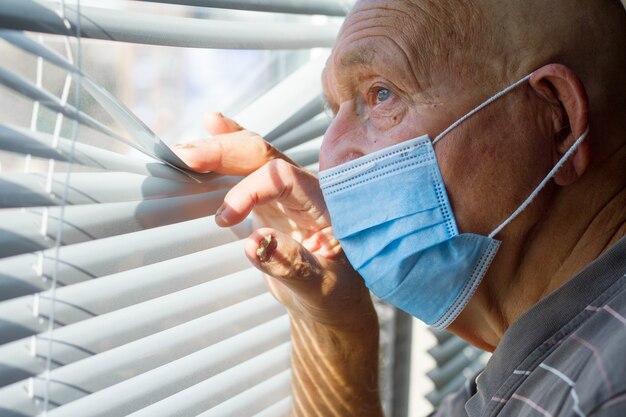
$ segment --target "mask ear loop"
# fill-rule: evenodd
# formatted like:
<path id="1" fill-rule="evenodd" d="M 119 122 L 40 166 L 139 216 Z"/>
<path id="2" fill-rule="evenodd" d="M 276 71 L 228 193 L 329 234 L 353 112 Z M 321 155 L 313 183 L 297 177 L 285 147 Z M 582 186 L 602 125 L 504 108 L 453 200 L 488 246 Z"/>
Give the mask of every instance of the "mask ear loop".
<path id="1" fill-rule="evenodd" d="M 533 74 L 531 73 L 498 93 L 487 100 L 472 110 L 470 111 L 447 128 L 441 133 L 433 140 L 433 145 L 441 139 L 451 131 L 467 119 L 485 107 L 490 104 L 528 80 L 530 79 Z"/>
<path id="2" fill-rule="evenodd" d="M 496 235 L 513 220 L 523 211 L 528 207 L 548 182 L 572 155 L 589 133 L 589 125 L 584 132 L 561 158 L 548 174 L 522 204 L 510 216 L 487 236 L 492 239 Z"/>

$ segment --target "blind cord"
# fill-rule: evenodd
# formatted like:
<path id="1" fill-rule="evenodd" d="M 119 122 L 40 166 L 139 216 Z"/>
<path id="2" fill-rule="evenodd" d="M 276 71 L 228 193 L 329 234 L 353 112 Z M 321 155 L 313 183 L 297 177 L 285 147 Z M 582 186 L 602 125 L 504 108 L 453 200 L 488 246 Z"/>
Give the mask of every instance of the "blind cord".
<path id="1" fill-rule="evenodd" d="M 48 326 L 48 345 L 45 372 L 43 411 L 43 417 L 47 416 L 50 400 L 50 377 L 53 349 L 53 339 L 55 316 L 56 288 L 58 282 L 60 247 L 61 247 L 64 222 L 65 209 L 68 195 L 69 185 L 75 152 L 75 148 L 78 132 L 78 120 L 74 117 L 72 124 L 70 154 L 68 159 L 57 229 L 56 233 L 52 280 L 50 292 L 51 296 Z M 77 0 L 76 5 L 76 23 L 75 27 L 76 49 L 76 59 L 73 61 L 69 37 L 66 37 L 66 48 L 69 61 L 77 67 L 75 92 L 74 96 L 75 108 L 80 112 L 81 102 L 81 80 L 82 76 L 81 59 L 81 1 Z M 55 141 L 54 146 L 56 147 L 62 124 L 62 114 L 58 114 L 55 129 Z M 71 74 L 67 75 L 66 82 L 66 89 L 61 101 L 65 107 L 71 81 Z M 70 23 L 65 17 L 66 4 L 65 0 L 61 0 L 61 16 L 66 26 L 70 27 Z"/>

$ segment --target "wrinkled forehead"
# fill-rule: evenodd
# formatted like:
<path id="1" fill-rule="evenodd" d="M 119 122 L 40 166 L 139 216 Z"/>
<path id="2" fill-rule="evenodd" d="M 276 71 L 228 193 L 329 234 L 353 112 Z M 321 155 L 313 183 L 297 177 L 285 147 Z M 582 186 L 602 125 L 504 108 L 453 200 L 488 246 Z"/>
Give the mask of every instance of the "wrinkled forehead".
<path id="1" fill-rule="evenodd" d="M 386 38 L 392 43 L 397 44 L 408 53 L 408 49 L 414 46 L 419 37 L 418 32 L 426 29 L 419 19 L 420 11 L 413 6 L 412 1 L 382 0 L 363 0 L 357 2 L 346 18 L 338 34 L 336 43 L 333 49 L 334 65 L 370 64 L 377 54 L 382 52 L 379 46 L 369 46 L 374 37 L 379 42 Z"/>
<path id="2" fill-rule="evenodd" d="M 424 25 L 420 25 L 419 20 L 416 16 L 417 10 L 409 6 L 411 3 L 407 1 L 376 1 L 368 0 L 358 2 L 346 18 L 339 33 L 331 55 L 327 62 L 324 74 L 324 78 L 340 77 L 344 74 L 354 77 L 356 73 L 363 73 L 369 70 L 379 73 L 393 70 L 398 71 L 406 77 L 415 77 L 415 73 L 425 73 L 426 53 L 420 53 L 419 31 L 425 31 Z"/>
<path id="3" fill-rule="evenodd" d="M 476 0 L 359 0 L 349 13 L 339 33 L 330 59 L 326 65 L 334 70 L 357 65 L 369 65 L 381 59 L 400 57 L 413 73 L 413 77 L 427 82 L 431 76 L 452 75 L 465 76 L 460 72 L 465 68 L 471 68 L 472 73 L 484 65 L 481 57 L 486 49 L 483 44 L 489 21 L 481 12 Z"/>

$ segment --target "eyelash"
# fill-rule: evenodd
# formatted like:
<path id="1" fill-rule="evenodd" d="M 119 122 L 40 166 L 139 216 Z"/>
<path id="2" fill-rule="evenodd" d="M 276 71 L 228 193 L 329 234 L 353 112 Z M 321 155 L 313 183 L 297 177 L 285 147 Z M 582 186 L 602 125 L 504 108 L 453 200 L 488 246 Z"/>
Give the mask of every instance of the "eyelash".
<path id="1" fill-rule="evenodd" d="M 387 102 L 393 101 L 396 96 L 392 89 L 385 86 L 377 85 L 373 85 L 367 93 L 366 100 L 369 106 L 374 107 L 381 105 Z M 329 118 L 333 119 L 336 117 L 338 110 L 327 100 L 323 100 L 323 111 Z M 388 98 L 384 102 L 376 103 L 377 97 L 381 90 L 387 90 L 389 94 Z"/>

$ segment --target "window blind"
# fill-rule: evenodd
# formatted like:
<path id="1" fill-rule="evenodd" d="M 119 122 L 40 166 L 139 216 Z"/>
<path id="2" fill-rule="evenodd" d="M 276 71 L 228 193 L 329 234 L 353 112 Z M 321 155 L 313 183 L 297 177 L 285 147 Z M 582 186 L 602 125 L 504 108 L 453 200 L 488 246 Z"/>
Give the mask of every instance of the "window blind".
<path id="1" fill-rule="evenodd" d="M 436 365 L 426 374 L 433 383 L 433 390 L 426 395 L 426 399 L 435 407 L 439 406 L 446 396 L 459 390 L 469 378 L 474 378 L 484 368 L 490 356 L 487 352 L 470 345 L 461 339 L 445 331 L 430 329 L 436 340 L 436 345 L 429 349 L 428 353 L 434 360 Z"/>
<path id="2" fill-rule="evenodd" d="M 217 228 L 212 217 L 227 191 L 241 178 L 192 173 L 156 134 L 84 69 L 81 44 L 86 39 L 142 44 L 151 47 L 251 49 L 266 50 L 300 49 L 309 52 L 304 63 L 234 116 L 239 123 L 260 133 L 297 162 L 316 171 L 320 138 L 331 121 L 322 109 L 319 76 L 339 25 L 350 4 L 337 0 L 295 2 L 288 0 L 234 0 L 74 1 L 2 0 L 0 10 L 0 47 L 34 64 L 26 70 L 6 59 L 0 67 L 0 94 L 32 105 L 32 123 L 18 123 L 11 117 L 0 117 L 0 361 L 0 416 L 275 416 L 288 415 L 290 409 L 289 324 L 283 307 L 268 293 L 259 272 L 251 268 L 243 253 L 243 240 L 252 230 L 250 220 L 232 229 Z M 404 340 L 394 309 L 378 304 L 383 333 L 383 378 L 385 406 L 390 415 L 404 415 L 394 393 L 404 390 L 395 383 L 395 368 L 406 355 L 393 362 L 396 342 Z M 62 73 L 60 85 L 47 83 L 46 72 Z M 50 117 L 50 131 L 40 129 L 39 118 Z M 49 46 L 48 37 L 63 45 L 64 54 Z M 249 18 L 250 10 L 278 18 Z M 217 9 L 231 10 L 217 19 L 211 14 Z M 98 111 L 91 112 L 85 103 L 97 103 Z M 156 6 L 170 7 L 167 13 L 153 11 Z"/>
<path id="3" fill-rule="evenodd" d="M 80 39 L 89 38 L 178 47 L 269 49 L 330 47 L 339 23 L 328 24 L 243 22 L 235 15 L 231 21 L 115 10 L 91 4 L 3 0 L 0 10 L 0 36 L 7 47 L 67 73 L 60 96 L 42 82 L 3 64 L 0 70 L 1 91 L 31 101 L 35 110 L 46 107 L 62 124 L 73 126 L 68 135 L 57 124 L 51 133 L 3 119 L 0 125 L 0 161 L 48 164 L 48 171 L 1 170 L 0 182 L 0 416 L 76 416 L 287 415 L 290 407 L 289 326 L 284 310 L 267 291 L 259 273 L 250 267 L 243 253 L 243 240 L 251 231 L 250 221 L 231 229 L 219 229 L 211 218 L 227 191 L 240 179 L 194 174 L 137 117 L 81 69 Z M 322 52 L 238 114 L 237 120 L 271 139 L 295 161 L 315 168 L 319 139 L 328 123 L 319 98 L 319 75 L 324 58 Z M 288 2 L 177 2 L 181 5 L 283 13 L 341 15 L 345 7 L 334 0 L 300 8 Z M 114 123 L 108 123 L 85 111 L 68 92 L 77 90 L 79 99 L 96 101 Z M 43 43 L 36 33 L 67 36 L 68 55 L 63 56 Z M 94 134 L 106 139 L 99 146 L 85 139 Z M 135 149 L 135 153 L 120 151 L 119 144 Z M 266 111 L 269 102 L 275 111 Z"/>

